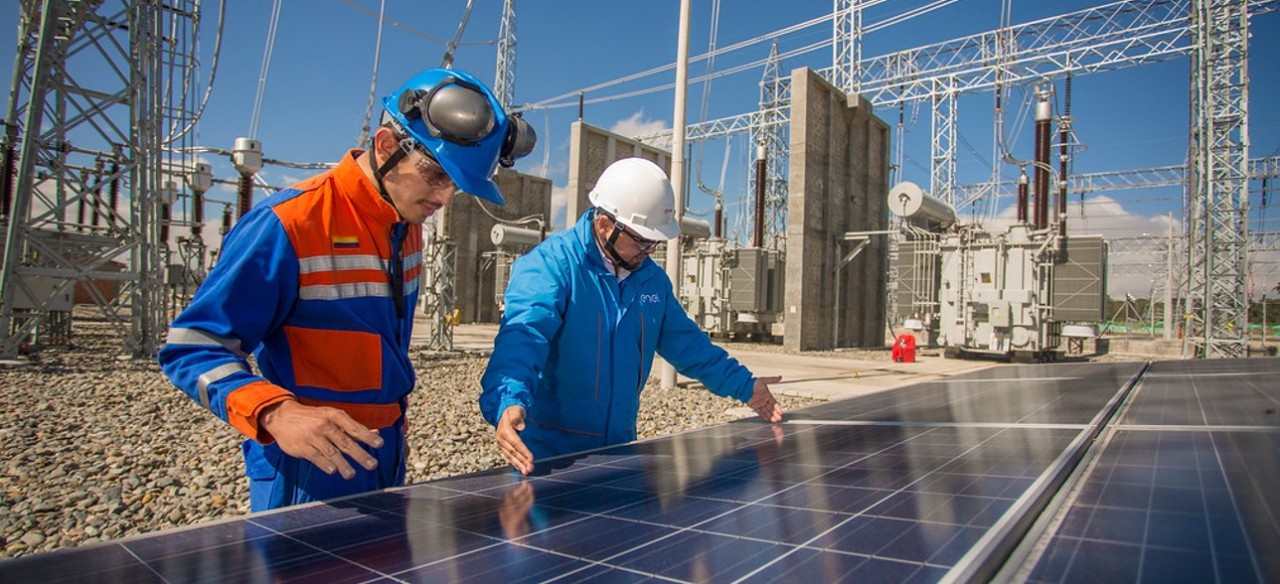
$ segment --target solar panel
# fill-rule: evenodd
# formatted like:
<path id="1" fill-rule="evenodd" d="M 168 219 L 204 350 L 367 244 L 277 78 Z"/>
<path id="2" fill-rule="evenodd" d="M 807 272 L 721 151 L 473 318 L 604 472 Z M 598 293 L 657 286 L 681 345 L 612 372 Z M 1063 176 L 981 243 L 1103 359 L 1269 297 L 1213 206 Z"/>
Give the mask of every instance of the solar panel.
<path id="1" fill-rule="evenodd" d="M 1104 577 L 1111 581 L 1280 582 L 1280 427 L 1274 412 L 1280 399 L 1280 385 L 1273 380 L 1280 370 L 1275 359 L 1162 362 L 1151 367 L 1117 424 L 1106 432 L 1100 451 L 1085 469 L 1077 487 L 1063 496 L 1064 504 L 1041 541 L 1042 552 L 1023 571 L 1023 577 L 1036 582 L 1094 581 Z"/>
<path id="2" fill-rule="evenodd" d="M 990 576 L 1067 479 L 1142 367 L 1142 363 L 1079 364 L 1005 367 L 791 412 L 781 426 L 745 421 L 538 463 L 534 476 L 522 478 L 502 469 L 82 548 L 0 562 L 0 581 L 136 581 L 247 580 L 343 582 L 473 580 L 494 581 L 769 581 L 932 581 Z M 1044 534 L 1050 551 L 1030 559 L 1034 579 L 1078 579 L 1078 565 L 1095 565 L 1120 552 L 1140 548 L 1139 567 L 1169 554 L 1197 558 L 1207 536 L 1215 562 L 1249 557 L 1254 570 L 1215 568 L 1217 576 L 1260 575 L 1276 579 L 1272 558 L 1279 557 L 1273 488 L 1278 474 L 1277 433 L 1206 430 L 1155 431 L 1137 425 L 1108 434 L 1109 444 L 1092 458 L 1073 504 L 1055 507 L 1065 519 Z M 1137 406 L 1144 392 L 1194 375 L 1196 371 L 1157 368 L 1131 402 Z M 1160 536 L 1134 540 L 1132 518 L 1158 523 Z M 1211 526 L 1202 537 L 1182 528 L 1199 518 Z M 1204 507 L 1200 516 L 1179 509 L 1197 496 Z M 1233 551 L 1241 541 L 1254 547 L 1244 556 Z M 1115 574 L 1127 575 L 1125 562 L 1117 562 Z M 1271 466 L 1256 464 L 1256 457 L 1270 457 Z"/>

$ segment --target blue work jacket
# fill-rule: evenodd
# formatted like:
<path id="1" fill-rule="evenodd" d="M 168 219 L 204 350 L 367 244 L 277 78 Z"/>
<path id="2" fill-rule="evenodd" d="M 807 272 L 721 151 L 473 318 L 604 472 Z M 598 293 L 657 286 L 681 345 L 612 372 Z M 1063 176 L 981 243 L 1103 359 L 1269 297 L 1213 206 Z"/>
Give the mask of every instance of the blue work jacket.
<path id="1" fill-rule="evenodd" d="M 684 375 L 698 380 L 716 394 L 746 402 L 752 396 L 753 374 L 711 341 L 687 315 L 663 270 L 647 257 L 634 273 L 620 281 L 604 260 L 592 234 L 593 212 L 587 211 L 572 229 L 554 234 L 514 263 L 505 297 L 506 307 L 491 359 L 481 382 L 483 389 L 479 401 L 484 418 L 494 426 L 507 408 L 516 404 L 526 408 L 526 427 L 520 437 L 537 459 L 634 441 L 640 394 L 651 371 L 655 351 Z"/>

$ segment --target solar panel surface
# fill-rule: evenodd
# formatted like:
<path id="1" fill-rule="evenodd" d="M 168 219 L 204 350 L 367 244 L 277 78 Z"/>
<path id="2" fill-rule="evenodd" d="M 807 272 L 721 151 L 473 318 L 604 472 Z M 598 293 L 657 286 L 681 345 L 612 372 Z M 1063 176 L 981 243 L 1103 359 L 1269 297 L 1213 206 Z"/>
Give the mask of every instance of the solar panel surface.
<path id="1" fill-rule="evenodd" d="M 143 537 L 0 562 L 0 581 L 185 581 L 226 580 L 287 582 L 558 581 L 931 581 L 989 575 L 1062 483 L 1143 363 L 1072 364 L 992 368 L 968 375 L 790 412 L 782 426 L 745 421 L 540 463 L 532 478 L 497 470 Z M 1114 508 L 1140 514 L 1162 526 L 1184 526 L 1203 516 L 1217 558 L 1236 559 L 1229 545 L 1252 544 L 1253 571 L 1213 572 L 1222 575 L 1274 574 L 1261 553 L 1277 551 L 1274 492 L 1277 434 L 1174 431 L 1195 440 L 1169 441 L 1160 432 L 1136 428 L 1117 432 L 1093 464 L 1086 486 L 1107 460 L 1123 471 L 1074 499 L 1081 511 L 1063 511 L 1057 530 L 1045 533 L 1052 550 L 1035 558 L 1034 579 L 1075 579 L 1074 566 L 1105 558 L 1128 543 L 1124 525 L 1105 526 Z M 1179 541 L 1140 539 L 1152 562 L 1193 547 L 1205 537 L 1190 535 Z M 1210 521 L 1231 511 L 1218 500 L 1225 496 L 1235 504 L 1236 531 Z M 1143 505 L 1115 485 L 1145 487 L 1149 501 Z M 1201 498 L 1202 515 L 1176 510 L 1194 494 Z M 1156 387 L 1195 374 L 1195 367 L 1157 379 Z M 1198 484 L 1188 483 L 1186 461 L 1193 461 Z M 1130 464 L 1155 451 L 1157 464 Z M 1270 470 L 1251 461 L 1270 455 Z"/>
<path id="2" fill-rule="evenodd" d="M 1099 581 L 1280 582 L 1280 442 L 1280 385 L 1274 381 L 1280 367 L 1275 359 L 1240 360 L 1161 362 L 1154 364 L 1101 442 L 1101 450 L 1084 469 L 1077 487 L 1063 496 L 1065 503 L 1043 539 L 1043 552 L 1022 576 L 1036 582 Z"/>

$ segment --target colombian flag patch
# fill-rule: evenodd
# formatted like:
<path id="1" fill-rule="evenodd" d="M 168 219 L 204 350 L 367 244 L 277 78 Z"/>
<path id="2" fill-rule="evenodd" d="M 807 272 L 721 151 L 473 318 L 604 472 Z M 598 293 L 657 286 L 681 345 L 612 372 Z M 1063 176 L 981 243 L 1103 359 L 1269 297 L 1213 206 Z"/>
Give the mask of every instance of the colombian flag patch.
<path id="1" fill-rule="evenodd" d="M 336 236 L 332 238 L 332 244 L 334 248 L 357 248 L 359 245 L 359 241 L 357 237 L 353 236 Z"/>

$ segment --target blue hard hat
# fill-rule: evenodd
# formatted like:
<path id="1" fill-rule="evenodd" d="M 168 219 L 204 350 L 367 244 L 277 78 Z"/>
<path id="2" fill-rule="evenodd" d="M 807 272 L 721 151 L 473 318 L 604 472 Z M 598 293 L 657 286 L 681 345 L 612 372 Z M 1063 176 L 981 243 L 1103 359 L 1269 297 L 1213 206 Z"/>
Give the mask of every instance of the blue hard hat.
<path id="1" fill-rule="evenodd" d="M 468 73 L 447 69 L 429 69 L 416 75 L 382 101 L 385 111 L 409 136 L 433 156 L 457 186 L 463 191 L 501 205 L 504 199 L 492 178 L 499 164 L 510 167 L 515 159 L 528 154 L 536 142 L 536 136 L 529 125 L 517 115 L 509 116 L 488 87 Z"/>

